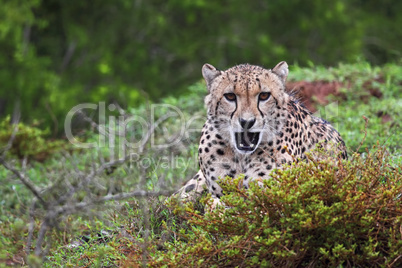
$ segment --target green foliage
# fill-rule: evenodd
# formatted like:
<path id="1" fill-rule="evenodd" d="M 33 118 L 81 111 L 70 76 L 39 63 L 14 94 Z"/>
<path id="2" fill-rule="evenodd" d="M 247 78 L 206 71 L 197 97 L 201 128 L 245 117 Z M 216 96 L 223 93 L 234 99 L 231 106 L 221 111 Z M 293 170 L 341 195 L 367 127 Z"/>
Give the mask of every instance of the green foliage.
<path id="1" fill-rule="evenodd" d="M 129 240 L 121 237 L 111 237 L 110 228 L 100 221 L 98 220 L 89 221 L 79 218 L 75 224 L 75 228 L 81 228 L 85 230 L 86 235 L 80 238 L 72 237 L 74 243 L 73 243 L 66 247 L 61 247 L 47 258 L 45 262 L 41 262 L 41 267 L 54 267 L 55 264 L 65 267 L 79 267 L 88 266 L 101 267 L 105 266 L 112 267 L 117 267 L 117 265 L 124 257 L 119 251 L 119 247 L 131 248 Z M 78 247 L 75 243 L 81 243 Z M 65 256 L 71 256 L 68 258 Z"/>
<path id="2" fill-rule="evenodd" d="M 38 122 L 34 122 L 31 126 L 23 123 L 11 124 L 9 115 L 4 120 L 0 121 L 0 146 L 4 151 L 6 147 L 8 152 L 20 158 L 26 157 L 41 161 L 45 160 L 50 155 L 68 148 L 66 141 L 56 140 L 52 141 L 47 139 L 49 131 L 38 128 Z"/>
<path id="3" fill-rule="evenodd" d="M 27 233 L 28 226 L 21 218 L 11 219 L 6 219 L 2 218 L 4 219 L 0 219 L 2 223 L 0 229 L 2 235 L 0 235 L 0 260 L 5 260 L 11 256 L 15 256 L 24 249 L 25 241 L 25 233 Z"/>
<path id="4" fill-rule="evenodd" d="M 242 178 L 232 179 L 227 177 L 221 184 L 226 194 L 221 200 L 225 205 L 202 216 L 190 206 L 176 207 L 176 211 L 194 226 L 191 231 L 180 232 L 180 239 L 166 245 L 166 251 L 158 252 L 150 266 L 197 267 L 234 267 L 238 266 L 253 267 L 289 267 L 328 266 L 333 267 L 344 266 L 359 267 L 392 265 L 396 267 L 401 265 L 402 261 L 399 257 L 402 250 L 402 243 L 400 237 L 400 227 L 402 223 L 402 204 L 401 200 L 402 184 L 402 161 L 396 167 L 388 164 L 389 153 L 382 147 L 374 147 L 373 152 L 368 154 L 365 158 L 355 155 L 345 163 L 327 160 L 296 163 L 291 167 L 271 173 L 272 179 L 263 181 L 263 187 L 255 183 L 247 190 L 240 188 Z"/>
<path id="5" fill-rule="evenodd" d="M 0 117 L 11 114 L 15 107 L 20 107 L 24 123 L 38 118 L 55 133 L 61 134 L 63 122 L 68 111 L 79 103 L 118 102 L 123 107 L 135 106 L 147 99 L 157 100 L 161 97 L 185 92 L 185 85 L 200 78 L 200 70 L 203 63 L 209 62 L 220 68 L 226 68 L 239 63 L 246 62 L 270 67 L 282 60 L 305 66 L 311 64 L 333 65 L 340 61 L 351 62 L 360 57 L 379 64 L 400 59 L 401 20 L 398 10 L 402 9 L 400 1 L 394 0 L 379 3 L 375 1 L 343 0 L 324 2 L 317 0 L 311 1 L 307 4 L 298 0 L 282 1 L 249 1 L 245 6 L 244 1 L 236 0 L 224 3 L 203 0 L 195 1 L 135 1 L 119 0 L 113 1 L 97 0 L 90 2 L 75 1 L 37 0 L 0 0 L 1 11 L 0 34 L 0 75 Z"/>
<path id="6" fill-rule="evenodd" d="M 54 72 L 48 69 L 51 60 L 46 56 L 41 56 L 37 55 L 35 46 L 31 44 L 31 30 L 34 26 L 37 29 L 44 29 L 48 22 L 40 18 L 35 15 L 33 9 L 39 8 L 42 2 L 38 0 L 22 1 L 0 1 L 1 6 L 0 15 L 2 19 L 0 22 L 0 51 L 2 51 L 0 58 L 0 80 L 2 81 L 0 92 L 0 115 L 3 116 L 11 113 L 16 107 L 20 107 L 24 119 L 31 119 L 45 117 L 47 125 L 50 120 L 45 109 L 49 104 L 45 96 L 55 89 L 58 83 L 58 78 Z"/>
<path id="7" fill-rule="evenodd" d="M 353 0 L 354 4 L 359 10 L 361 17 L 361 23 L 364 25 L 366 33 L 364 38 L 365 58 L 375 64 L 383 63 L 392 61 L 396 58 L 401 58 L 401 50 L 395 41 L 402 39 L 402 33 L 397 26 L 402 24 L 402 19 L 399 15 L 402 8 L 402 2 L 398 1 L 386 1 L 386 5 L 383 5 L 377 1 L 373 0 L 364 1 L 360 0 Z"/>

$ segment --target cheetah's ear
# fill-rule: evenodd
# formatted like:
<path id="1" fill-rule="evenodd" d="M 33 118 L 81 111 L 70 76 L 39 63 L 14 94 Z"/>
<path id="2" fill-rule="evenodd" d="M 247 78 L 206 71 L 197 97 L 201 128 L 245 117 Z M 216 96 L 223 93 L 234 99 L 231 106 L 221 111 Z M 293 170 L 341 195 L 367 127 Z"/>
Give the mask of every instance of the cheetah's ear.
<path id="1" fill-rule="evenodd" d="M 208 90 L 214 79 L 221 74 L 221 71 L 220 71 L 213 66 L 207 63 L 203 65 L 202 70 L 202 74 L 207 84 Z"/>
<path id="2" fill-rule="evenodd" d="M 285 61 L 281 61 L 283 62 L 278 63 L 272 70 L 274 73 L 278 75 L 283 82 L 286 82 L 286 78 L 287 78 L 289 72 L 287 63 Z"/>

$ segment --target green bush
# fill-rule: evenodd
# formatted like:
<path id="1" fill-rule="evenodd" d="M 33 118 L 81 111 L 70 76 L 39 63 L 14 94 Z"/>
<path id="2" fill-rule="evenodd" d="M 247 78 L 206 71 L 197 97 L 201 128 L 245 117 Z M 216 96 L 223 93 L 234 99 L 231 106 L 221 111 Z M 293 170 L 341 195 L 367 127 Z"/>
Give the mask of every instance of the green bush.
<path id="1" fill-rule="evenodd" d="M 402 243 L 400 229 L 402 225 L 402 163 L 392 166 L 388 164 L 389 153 L 382 147 L 376 147 L 364 158 L 356 154 L 345 163 L 326 160 L 296 163 L 290 168 L 273 172 L 271 180 L 265 180 L 262 188 L 255 184 L 248 190 L 237 188 L 242 178 L 234 180 L 227 178 L 223 180 L 222 185 L 226 195 L 221 199 L 226 206 L 202 215 L 189 205 L 182 207 L 175 205 L 176 212 L 194 225 L 192 230 L 182 230 L 177 241 L 164 244 L 167 250 L 158 252 L 150 266 L 195 267 L 308 267 L 312 266 L 325 267 L 356 267 L 389 266 L 398 267 L 402 265 Z M 204 200 L 208 206 L 209 199 Z"/>
<path id="2" fill-rule="evenodd" d="M 49 130 L 43 130 L 38 127 L 38 122 L 36 121 L 29 125 L 23 123 L 11 124 L 9 115 L 4 120 L 0 121 L 0 152 L 4 149 L 9 153 L 20 158 L 24 158 L 25 157 L 41 161 L 45 160 L 49 155 L 56 153 L 64 149 L 68 149 L 69 147 L 65 141 L 59 140 L 51 140 L 48 138 Z"/>

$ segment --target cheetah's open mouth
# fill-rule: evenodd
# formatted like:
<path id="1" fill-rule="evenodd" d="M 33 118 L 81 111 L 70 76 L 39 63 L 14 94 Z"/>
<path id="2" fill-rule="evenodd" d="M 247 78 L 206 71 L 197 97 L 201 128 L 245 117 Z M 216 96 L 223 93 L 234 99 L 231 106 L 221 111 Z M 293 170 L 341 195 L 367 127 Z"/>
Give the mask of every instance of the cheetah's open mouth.
<path id="1" fill-rule="evenodd" d="M 236 146 L 238 150 L 243 151 L 254 151 L 258 145 L 260 133 L 258 132 L 236 132 L 235 135 Z"/>

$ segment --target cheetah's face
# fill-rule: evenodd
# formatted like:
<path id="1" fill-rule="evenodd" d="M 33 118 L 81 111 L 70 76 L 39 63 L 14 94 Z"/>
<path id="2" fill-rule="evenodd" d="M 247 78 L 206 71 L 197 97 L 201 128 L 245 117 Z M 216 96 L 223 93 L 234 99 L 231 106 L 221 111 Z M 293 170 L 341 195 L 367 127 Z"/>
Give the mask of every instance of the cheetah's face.
<path id="1" fill-rule="evenodd" d="M 249 65 L 239 65 L 225 71 L 219 71 L 211 65 L 205 64 L 202 69 L 203 75 L 207 83 L 209 94 L 205 99 L 208 110 L 208 116 L 215 124 L 218 129 L 238 153 L 245 154 L 251 154 L 256 150 L 263 140 L 266 141 L 278 132 L 278 110 L 285 102 L 287 95 L 284 91 L 284 85 L 288 72 L 288 67 L 286 62 L 282 62 L 270 71 L 257 66 Z M 283 118 L 283 113 L 279 113 Z"/>

